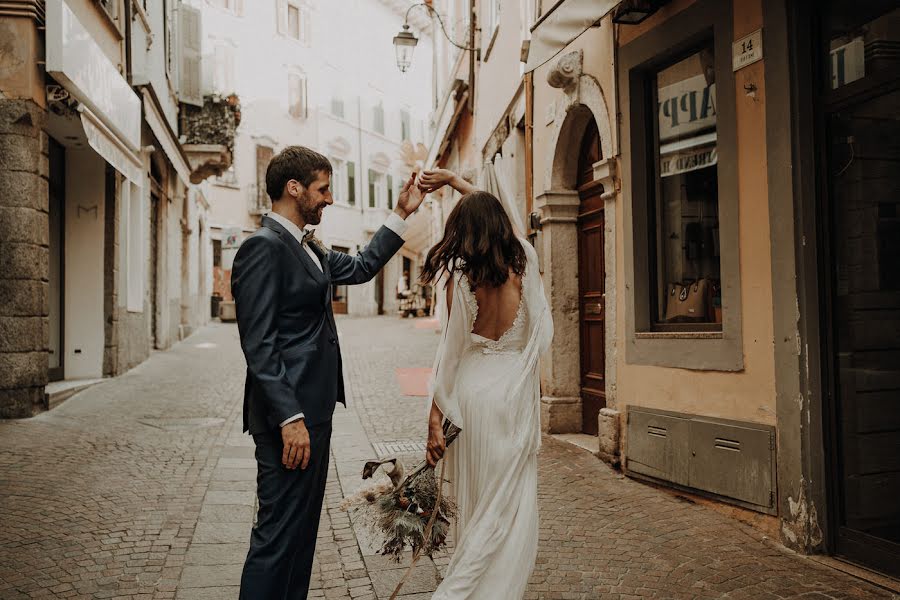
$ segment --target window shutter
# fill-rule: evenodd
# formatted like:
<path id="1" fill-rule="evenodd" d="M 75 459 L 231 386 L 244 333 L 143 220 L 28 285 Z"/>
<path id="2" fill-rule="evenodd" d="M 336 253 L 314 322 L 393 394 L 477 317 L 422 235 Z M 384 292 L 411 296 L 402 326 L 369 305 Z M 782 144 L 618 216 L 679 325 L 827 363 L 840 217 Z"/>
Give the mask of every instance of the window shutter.
<path id="1" fill-rule="evenodd" d="M 393 209 L 393 196 L 394 194 L 393 179 L 392 175 L 388 174 L 387 177 L 387 209 Z"/>
<path id="2" fill-rule="evenodd" d="M 288 77 L 288 102 L 289 114 L 293 117 L 298 118 L 302 116 L 301 93 L 301 80 L 299 75 L 292 73 Z"/>
<path id="3" fill-rule="evenodd" d="M 301 115 L 301 118 L 308 118 L 309 114 L 308 107 L 308 81 L 304 76 L 300 81 L 300 97 L 301 107 L 300 111 Z"/>
<path id="4" fill-rule="evenodd" d="M 202 38 L 201 25 L 201 14 L 199 10 L 183 3 L 178 8 L 179 57 L 180 55 L 178 93 L 178 97 L 181 102 L 198 106 L 203 106 L 201 83 L 201 42 Z"/>
<path id="5" fill-rule="evenodd" d="M 309 7 L 303 6 L 300 10 L 300 41 L 306 46 L 310 45 L 310 38 L 311 30 L 310 26 L 311 14 Z"/>
<path id="6" fill-rule="evenodd" d="M 244 12 L 244 0 L 234 0 L 234 13 L 238 16 L 243 16 Z"/>
<path id="7" fill-rule="evenodd" d="M 276 28 L 279 35 L 286 35 L 287 31 L 288 13 L 288 7 L 287 0 L 275 0 L 276 4 Z"/>
<path id="8" fill-rule="evenodd" d="M 369 201 L 369 207 L 374 209 L 377 205 L 376 194 L 375 178 L 375 174 L 374 170 L 370 169 L 368 171 L 368 179 Z"/>
<path id="9" fill-rule="evenodd" d="M 355 163 L 348 161 L 347 166 L 347 174 L 348 192 L 347 196 L 348 204 L 355 205 L 355 193 L 356 189 L 355 184 Z"/>

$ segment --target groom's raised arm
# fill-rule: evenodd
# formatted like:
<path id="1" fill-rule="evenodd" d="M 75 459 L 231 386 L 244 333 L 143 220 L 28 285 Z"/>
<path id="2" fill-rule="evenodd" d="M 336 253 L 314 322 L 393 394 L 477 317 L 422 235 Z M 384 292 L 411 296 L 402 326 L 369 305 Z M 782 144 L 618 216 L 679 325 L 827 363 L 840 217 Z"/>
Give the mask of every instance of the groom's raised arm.
<path id="1" fill-rule="evenodd" d="M 391 213 L 383 225 L 376 233 L 368 245 L 354 257 L 340 252 L 330 251 L 327 256 L 333 282 L 339 285 L 364 283 L 372 279 L 376 274 L 404 244 L 402 237 L 408 226 L 404 219 L 395 213 Z"/>
<path id="2" fill-rule="evenodd" d="M 302 412 L 302 408 L 289 382 L 278 344 L 277 318 L 279 294 L 279 259 L 277 242 L 258 235 L 249 238 L 242 244 L 235 258 L 232 271 L 232 292 L 234 297 L 241 344 L 250 373 L 262 389 L 265 403 L 272 421 L 280 423 Z"/>

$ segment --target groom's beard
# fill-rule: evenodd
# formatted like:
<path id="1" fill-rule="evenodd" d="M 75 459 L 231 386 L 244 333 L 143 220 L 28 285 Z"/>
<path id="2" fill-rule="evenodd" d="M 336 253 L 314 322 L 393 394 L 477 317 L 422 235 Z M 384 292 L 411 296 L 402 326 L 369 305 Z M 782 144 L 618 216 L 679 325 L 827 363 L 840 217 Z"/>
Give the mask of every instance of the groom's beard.
<path id="1" fill-rule="evenodd" d="M 327 203 L 323 202 L 315 202 L 310 196 L 309 192 L 304 192 L 297 200 L 298 210 L 306 225 L 316 225 L 320 224 L 322 216 L 322 212 Z"/>

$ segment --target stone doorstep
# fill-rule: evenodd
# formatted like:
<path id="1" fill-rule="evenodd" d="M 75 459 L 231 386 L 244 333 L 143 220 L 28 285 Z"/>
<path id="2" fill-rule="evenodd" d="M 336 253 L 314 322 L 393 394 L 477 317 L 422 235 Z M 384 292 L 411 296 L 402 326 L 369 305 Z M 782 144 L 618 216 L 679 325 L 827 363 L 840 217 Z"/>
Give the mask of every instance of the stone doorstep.
<path id="1" fill-rule="evenodd" d="M 64 380 L 50 383 L 45 386 L 45 400 L 49 411 L 58 406 L 66 400 L 84 390 L 105 380 L 101 379 L 78 379 Z"/>
<path id="2" fill-rule="evenodd" d="M 570 433 L 568 434 L 551 434 L 552 438 L 565 443 L 588 451 L 596 457 L 599 451 L 599 437 L 590 435 L 578 433 Z"/>

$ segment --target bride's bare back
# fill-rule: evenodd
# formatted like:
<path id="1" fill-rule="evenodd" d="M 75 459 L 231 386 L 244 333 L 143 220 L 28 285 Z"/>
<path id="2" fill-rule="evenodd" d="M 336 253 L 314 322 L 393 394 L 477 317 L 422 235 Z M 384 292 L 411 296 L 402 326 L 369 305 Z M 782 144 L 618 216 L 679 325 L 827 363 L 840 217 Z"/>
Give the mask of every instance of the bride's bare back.
<path id="1" fill-rule="evenodd" d="M 478 288 L 474 292 L 478 307 L 477 319 L 474 323 L 472 333 L 485 338 L 497 341 L 513 326 L 520 306 L 522 294 L 522 278 L 511 271 L 506 283 L 498 287 L 493 287 L 484 285 Z M 453 285 L 452 280 L 447 290 L 448 307 L 452 308 Z"/>

